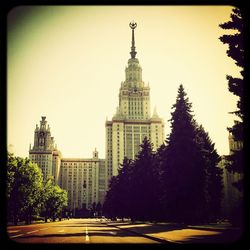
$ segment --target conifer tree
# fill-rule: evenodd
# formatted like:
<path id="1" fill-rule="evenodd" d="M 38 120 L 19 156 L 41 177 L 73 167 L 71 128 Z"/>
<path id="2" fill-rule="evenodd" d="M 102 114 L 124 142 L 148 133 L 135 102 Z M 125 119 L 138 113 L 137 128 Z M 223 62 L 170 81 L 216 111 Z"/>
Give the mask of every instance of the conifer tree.
<path id="1" fill-rule="evenodd" d="M 196 141 L 196 130 L 191 108 L 192 106 L 187 97 L 182 85 L 179 86 L 176 104 L 171 108 L 175 110 L 170 114 L 172 115 L 171 122 L 171 132 L 168 138 L 168 144 L 166 150 L 166 162 L 165 171 L 166 171 L 164 200 L 165 206 L 166 219 L 173 221 L 180 222 L 193 223 L 200 222 L 204 219 L 205 199 L 204 191 L 205 187 L 205 174 L 202 156 Z"/>
<path id="2" fill-rule="evenodd" d="M 156 182 L 155 188 L 156 194 L 155 207 L 157 208 L 155 212 L 155 219 L 159 221 L 161 221 L 165 219 L 164 214 L 164 192 L 165 186 L 166 172 L 165 170 L 167 158 L 166 160 L 166 147 L 167 141 L 166 139 L 166 144 L 164 143 L 158 148 L 155 154 L 155 158 L 154 163 L 155 165 L 154 170 L 155 168 L 156 177 L 155 177 L 157 184 Z"/>
<path id="3" fill-rule="evenodd" d="M 118 183 L 116 191 L 118 194 L 119 213 L 119 217 L 124 218 L 131 217 L 131 197 L 133 193 L 131 189 L 131 182 L 133 167 L 133 162 L 132 160 L 125 157 L 122 164 L 121 165 L 118 170 Z"/>
<path id="4" fill-rule="evenodd" d="M 227 51 L 227 55 L 232 58 L 235 62 L 235 64 L 241 68 L 240 75 L 241 73 L 241 77 L 235 77 L 228 75 L 226 76 L 228 81 L 228 87 L 229 91 L 235 95 L 240 98 L 237 103 L 237 110 L 231 113 L 235 114 L 239 118 L 232 127 L 227 130 L 232 134 L 233 138 L 239 145 L 243 145 L 243 131 L 244 109 L 244 93 L 243 88 L 244 68 L 244 56 L 243 33 L 243 17 L 241 12 L 239 8 L 234 8 L 231 16 L 231 20 L 225 23 L 218 25 L 223 29 L 236 32 L 233 34 L 226 34 L 218 38 L 225 44 L 230 45 Z M 243 146 L 234 151 L 227 158 L 228 162 L 227 169 L 231 172 L 243 173 Z M 243 179 L 234 184 L 238 190 L 243 192 Z"/>
<path id="5" fill-rule="evenodd" d="M 154 215 L 153 203 L 155 199 L 155 193 L 154 189 L 155 179 L 155 174 L 153 169 L 154 165 L 154 159 L 152 149 L 152 145 L 146 137 L 145 137 L 141 145 L 140 144 L 141 149 L 136 157 L 134 164 L 131 181 L 131 208 L 133 212 L 132 219 L 146 220 L 153 219 Z"/>
<path id="6" fill-rule="evenodd" d="M 117 176 L 113 176 L 110 181 L 109 184 L 109 188 L 106 194 L 105 199 L 103 206 L 103 212 L 106 217 L 113 219 L 117 216 L 117 210 L 118 212 L 117 205 L 117 198 L 118 200 L 117 192 L 116 192 L 118 184 L 118 180 Z"/>
<path id="7" fill-rule="evenodd" d="M 231 222 L 236 225 L 242 225 L 243 221 L 243 155 L 243 134 L 244 126 L 243 128 L 244 116 L 244 80 L 245 75 L 244 66 L 244 61 L 243 26 L 243 14 L 241 10 L 235 7 L 231 16 L 231 20 L 227 22 L 219 25 L 221 28 L 227 30 L 231 31 L 236 31 L 234 34 L 224 35 L 219 38 L 223 43 L 229 45 L 227 52 L 228 56 L 234 60 L 236 65 L 240 67 L 241 71 L 240 70 L 241 77 L 234 77 L 227 74 L 228 86 L 230 92 L 239 97 L 237 104 L 237 110 L 231 113 L 235 114 L 238 118 L 232 127 L 228 129 L 238 147 L 230 151 L 230 155 L 226 157 L 227 162 L 226 167 L 229 172 L 241 174 L 241 179 L 233 183 L 233 186 L 239 190 L 242 195 L 235 206 L 230 217 Z"/>
<path id="8" fill-rule="evenodd" d="M 105 198 L 105 201 L 103 207 L 104 213 L 111 218 L 119 217 L 120 218 L 130 217 L 132 212 L 131 213 L 130 203 L 133 193 L 131 189 L 131 179 L 132 175 L 133 161 L 125 157 L 122 164 L 121 165 L 118 170 L 118 175 L 112 178 L 110 182 L 109 189 Z"/>
<path id="9" fill-rule="evenodd" d="M 220 217 L 222 196 L 223 196 L 222 189 L 223 189 L 222 176 L 222 169 L 218 166 L 220 159 L 220 157 L 217 152 L 215 148 L 215 144 L 211 140 L 208 134 L 204 129 L 202 125 L 198 126 L 197 124 L 197 130 L 196 139 L 201 151 L 203 159 L 203 162 L 205 169 L 206 180 L 205 185 L 206 209 L 207 219 L 210 221 L 214 221 Z"/>

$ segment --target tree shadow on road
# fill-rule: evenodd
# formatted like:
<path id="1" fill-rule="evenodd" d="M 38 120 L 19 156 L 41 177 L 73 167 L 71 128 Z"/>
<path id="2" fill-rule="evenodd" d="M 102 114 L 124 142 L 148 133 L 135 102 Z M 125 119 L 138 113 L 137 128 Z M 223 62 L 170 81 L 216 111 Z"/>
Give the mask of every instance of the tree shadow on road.
<path id="1" fill-rule="evenodd" d="M 175 224 L 171 223 L 162 225 L 160 224 L 128 223 L 127 222 L 123 223 L 105 223 L 101 224 L 93 223 L 78 223 L 79 225 L 71 224 L 73 225 L 53 225 L 53 227 L 60 227 L 75 228 L 79 227 L 82 231 L 74 233 L 67 232 L 63 233 L 46 233 L 42 235 L 40 234 L 24 235 L 14 239 L 11 239 L 18 242 L 18 239 L 29 239 L 40 238 L 42 243 L 45 243 L 46 238 L 50 239 L 54 237 L 57 238 L 83 237 L 87 236 L 86 235 L 85 227 L 88 226 L 88 237 L 108 237 L 112 242 L 112 238 L 117 237 L 131 237 L 131 243 L 136 243 L 136 237 L 144 237 L 152 240 L 159 243 L 166 243 L 175 244 L 182 243 L 186 244 L 199 243 L 203 244 L 212 243 L 233 243 L 239 239 L 241 235 L 239 230 L 233 230 L 229 229 L 225 230 L 214 230 L 215 234 L 211 235 L 208 230 L 204 229 L 194 229 L 190 228 L 184 224 Z M 171 241 L 171 237 L 176 239 Z"/>
<path id="2" fill-rule="evenodd" d="M 133 224 L 129 223 L 109 223 L 109 225 L 115 227 L 120 228 L 124 230 L 132 231 L 138 234 L 149 235 L 154 237 L 158 237 L 162 239 L 168 240 L 172 242 L 171 238 L 176 240 L 173 242 L 180 243 L 200 243 L 204 244 L 209 243 L 235 243 L 241 239 L 242 235 L 242 231 L 237 229 L 227 229 L 223 230 L 219 229 L 195 228 L 190 227 L 184 224 L 174 224 L 170 223 L 161 225 L 162 224 L 149 224 L 137 223 Z"/>

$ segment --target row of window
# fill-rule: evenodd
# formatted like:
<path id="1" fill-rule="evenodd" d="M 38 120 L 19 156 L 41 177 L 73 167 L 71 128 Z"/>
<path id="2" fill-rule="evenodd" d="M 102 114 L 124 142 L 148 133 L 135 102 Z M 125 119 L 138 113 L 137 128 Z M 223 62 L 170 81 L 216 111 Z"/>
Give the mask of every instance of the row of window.
<path id="1" fill-rule="evenodd" d="M 94 162 L 77 162 L 79 163 L 75 162 L 76 163 L 64 162 L 62 163 L 64 167 L 65 166 L 70 166 L 74 165 L 74 167 L 81 166 L 91 166 L 92 164 L 96 164 L 96 161 L 92 161 Z"/>

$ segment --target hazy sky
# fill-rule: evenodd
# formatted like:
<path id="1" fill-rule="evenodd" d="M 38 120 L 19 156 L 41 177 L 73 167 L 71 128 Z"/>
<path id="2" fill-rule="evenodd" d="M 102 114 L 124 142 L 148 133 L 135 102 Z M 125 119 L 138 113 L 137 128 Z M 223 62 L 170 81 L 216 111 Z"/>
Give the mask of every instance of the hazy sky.
<path id="1" fill-rule="evenodd" d="M 7 123 L 8 138 L 7 143 L 13 145 L 14 154 L 24 157 L 28 156 L 29 144 L 33 146 L 35 125 L 40 123 L 41 116 L 46 116 L 53 136 L 63 157 L 92 157 L 92 151 L 97 148 L 100 157 L 105 158 L 105 126 L 106 116 L 110 120 L 114 114 L 118 105 L 118 98 L 120 83 L 125 80 L 125 67 L 130 56 L 131 36 L 130 21 L 135 20 L 137 24 L 135 35 L 136 51 L 142 70 L 143 81 L 151 86 L 151 113 L 156 105 L 159 116 L 165 120 L 165 135 L 170 132 L 169 123 L 171 108 L 175 102 L 179 85 L 183 84 L 193 108 L 195 118 L 199 124 L 202 124 L 215 144 L 219 154 L 229 154 L 227 127 L 233 124 L 234 116 L 228 113 L 235 110 L 237 98 L 228 91 L 227 74 L 239 77 L 239 68 L 235 66 L 233 60 L 226 55 L 227 45 L 223 45 L 218 38 L 226 32 L 217 26 L 230 19 L 231 6 L 35 6 L 33 7 L 17 7 L 8 14 L 7 106 L 8 124 Z"/>

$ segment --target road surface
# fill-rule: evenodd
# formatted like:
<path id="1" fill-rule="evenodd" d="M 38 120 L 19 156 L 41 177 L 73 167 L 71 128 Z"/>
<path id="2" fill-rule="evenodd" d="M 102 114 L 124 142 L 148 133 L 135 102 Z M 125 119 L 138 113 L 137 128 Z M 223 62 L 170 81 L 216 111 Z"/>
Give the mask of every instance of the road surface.
<path id="1" fill-rule="evenodd" d="M 142 235 L 138 235 L 132 232 L 112 226 L 107 225 L 104 220 L 96 219 L 71 219 L 62 221 L 20 226 L 9 226 L 7 231 L 8 231 L 9 238 L 13 241 L 20 243 L 54 243 L 58 244 L 69 243 L 81 243 L 85 244 L 94 243 L 158 243 L 160 242 L 148 238 Z"/>

